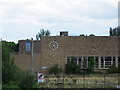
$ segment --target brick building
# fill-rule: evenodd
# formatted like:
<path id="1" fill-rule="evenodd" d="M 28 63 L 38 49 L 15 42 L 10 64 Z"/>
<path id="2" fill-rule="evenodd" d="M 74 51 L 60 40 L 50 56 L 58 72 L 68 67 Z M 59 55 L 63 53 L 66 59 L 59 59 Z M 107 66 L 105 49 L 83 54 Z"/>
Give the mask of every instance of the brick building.
<path id="1" fill-rule="evenodd" d="M 20 40 L 19 43 L 19 52 L 17 53 L 12 53 L 12 55 L 15 59 L 15 63 L 21 68 L 28 71 L 32 69 L 30 68 L 33 67 L 33 72 L 39 71 L 43 70 L 41 68 L 45 67 L 49 68 L 54 65 L 56 64 L 64 70 L 65 66 L 65 64 L 70 63 L 71 59 L 73 59 L 75 64 L 80 65 L 82 70 L 84 61 L 86 61 L 86 63 L 85 67 L 87 68 L 88 66 L 88 62 L 90 58 L 90 57 L 94 57 L 95 62 L 94 69 L 97 70 L 105 70 L 109 68 L 109 66 L 113 65 L 117 67 L 120 65 L 120 36 L 68 36 L 68 32 L 62 32 L 61 31 L 60 36 L 45 36 L 40 40 Z M 33 53 L 32 52 L 33 49 Z M 33 48 L 32 47 L 33 45 Z"/>

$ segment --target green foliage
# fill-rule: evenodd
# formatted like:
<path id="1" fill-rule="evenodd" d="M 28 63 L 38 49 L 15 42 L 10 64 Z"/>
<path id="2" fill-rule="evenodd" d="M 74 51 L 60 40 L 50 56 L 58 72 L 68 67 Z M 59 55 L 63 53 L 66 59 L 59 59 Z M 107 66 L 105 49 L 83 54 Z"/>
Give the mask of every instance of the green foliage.
<path id="1" fill-rule="evenodd" d="M 34 83 L 32 82 L 33 83 L 29 85 L 31 86 L 29 86 L 28 83 L 31 83 L 30 81 L 34 81 L 34 79 L 32 78 L 33 77 L 27 74 L 27 76 L 25 72 L 24 72 L 16 66 L 14 62 L 14 58 L 11 58 L 10 55 L 10 51 L 14 50 L 13 46 L 14 47 L 13 43 L 4 41 L 2 41 L 2 72 L 3 70 L 2 75 L 2 79 L 3 87 L 5 88 L 9 88 L 11 87 L 16 88 L 14 87 L 19 88 L 17 87 L 21 88 L 25 87 L 21 85 L 21 83 L 25 83 L 23 84 L 27 86 L 27 84 L 29 87 L 32 86 L 31 87 L 35 85 L 35 81 Z M 25 82 L 26 80 L 26 84 Z"/>
<path id="2" fill-rule="evenodd" d="M 2 41 L 2 48 L 4 48 L 8 50 L 6 51 L 13 52 L 18 52 L 19 50 L 19 44 L 18 43 L 16 44 L 13 42 Z"/>
<path id="3" fill-rule="evenodd" d="M 96 36 L 94 34 L 90 34 L 89 36 Z"/>
<path id="4" fill-rule="evenodd" d="M 109 32 L 110 36 L 120 36 L 120 26 L 116 27 L 118 28 L 113 28 L 112 30 L 111 26 Z"/>
<path id="5" fill-rule="evenodd" d="M 80 68 L 78 65 L 74 64 L 74 61 L 72 59 L 71 62 L 68 64 L 66 64 L 65 69 L 65 73 L 68 74 L 80 74 L 81 73 Z"/>
<path id="6" fill-rule="evenodd" d="M 12 59 L 9 62 L 3 62 L 4 64 L 2 65 L 2 70 L 5 72 L 2 72 L 3 83 L 9 83 L 12 80 L 12 81 L 16 81 L 19 80 L 21 74 L 23 74 L 23 72 L 14 64 L 14 59 Z M 21 73 L 20 72 L 21 72 Z M 19 74 L 20 73 L 20 74 Z"/>
<path id="7" fill-rule="evenodd" d="M 88 62 L 88 72 L 91 72 L 92 73 L 94 69 L 94 66 L 95 62 L 94 57 L 90 57 L 90 60 Z"/>
<path id="8" fill-rule="evenodd" d="M 36 33 L 36 38 L 37 40 L 41 40 L 42 36 L 50 36 L 50 31 L 48 30 L 41 29 L 40 32 L 39 31 L 37 35 Z"/>
<path id="9" fill-rule="evenodd" d="M 12 79 L 14 81 L 19 78 L 18 77 L 17 75 L 20 75 L 18 74 L 21 70 L 14 64 L 14 58 L 10 58 L 10 52 L 13 51 L 14 51 L 15 43 L 12 42 L 2 41 L 2 71 L 5 71 L 3 72 L 2 73 L 2 77 L 3 83 L 9 83 Z"/>
<path id="10" fill-rule="evenodd" d="M 83 34 L 78 35 L 81 36 L 86 36 L 88 35 Z M 90 34 L 89 36 L 96 36 L 94 34 Z"/>
<path id="11" fill-rule="evenodd" d="M 120 73 L 120 66 L 118 66 L 118 73 Z"/>
<path id="12" fill-rule="evenodd" d="M 55 65 L 53 66 L 47 71 L 51 74 L 58 74 L 62 71 L 61 70 L 58 66 L 59 65 Z"/>
<path id="13" fill-rule="evenodd" d="M 9 90 L 13 89 L 13 90 L 17 89 L 21 90 L 20 87 L 16 86 L 18 85 L 13 85 L 6 84 L 2 85 L 2 89 L 5 90 L 11 89 Z"/>
<path id="14" fill-rule="evenodd" d="M 118 73 L 118 69 L 119 70 L 116 66 L 110 66 L 108 70 L 106 71 L 109 73 Z"/>
<path id="15" fill-rule="evenodd" d="M 21 82 L 19 82 L 18 86 L 22 88 L 23 89 L 28 88 L 26 89 L 30 89 L 34 87 L 35 85 L 37 89 L 37 86 L 35 78 L 33 75 L 29 75 L 27 72 L 23 78 L 22 78 Z"/>
<path id="16" fill-rule="evenodd" d="M 79 36 L 86 36 L 84 34 L 80 34 Z"/>

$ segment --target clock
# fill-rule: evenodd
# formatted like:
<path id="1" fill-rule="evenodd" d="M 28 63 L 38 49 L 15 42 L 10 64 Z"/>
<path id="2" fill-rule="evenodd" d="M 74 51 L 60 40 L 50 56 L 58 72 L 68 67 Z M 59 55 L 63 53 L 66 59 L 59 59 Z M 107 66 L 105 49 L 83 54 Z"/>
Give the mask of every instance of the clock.
<path id="1" fill-rule="evenodd" d="M 52 40 L 49 44 L 49 48 L 52 50 L 56 50 L 58 47 L 58 43 L 55 39 L 53 42 Z"/>

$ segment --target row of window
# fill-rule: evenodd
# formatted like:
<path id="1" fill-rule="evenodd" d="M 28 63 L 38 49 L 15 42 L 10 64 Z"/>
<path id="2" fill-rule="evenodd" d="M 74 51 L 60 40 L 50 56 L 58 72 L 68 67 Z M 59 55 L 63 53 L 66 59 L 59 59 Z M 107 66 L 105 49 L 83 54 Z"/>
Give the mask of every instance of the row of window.
<path id="1" fill-rule="evenodd" d="M 98 68 L 102 69 L 106 69 L 113 65 L 117 67 L 118 67 L 119 64 L 120 66 L 120 57 L 113 57 L 115 56 L 111 57 L 110 56 L 108 57 L 99 57 L 95 56 L 94 58 L 92 55 L 92 57 L 94 60 L 94 68 L 98 69 Z M 83 68 L 85 68 L 83 69 L 88 68 L 88 62 L 89 62 L 91 57 L 84 57 L 86 56 L 82 57 L 78 57 L 70 56 L 72 57 L 67 57 L 67 64 L 71 63 L 73 60 L 73 63 L 80 66 L 82 70 Z"/>

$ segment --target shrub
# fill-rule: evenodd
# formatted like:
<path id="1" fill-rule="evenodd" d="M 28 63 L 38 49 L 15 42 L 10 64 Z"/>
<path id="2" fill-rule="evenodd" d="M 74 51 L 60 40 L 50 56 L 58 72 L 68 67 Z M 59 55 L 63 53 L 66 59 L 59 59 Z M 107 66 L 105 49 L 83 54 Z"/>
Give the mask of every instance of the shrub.
<path id="1" fill-rule="evenodd" d="M 2 84 L 2 89 L 4 90 L 13 89 L 17 89 L 21 90 L 20 87 L 16 86 L 18 85 L 13 85 L 5 84 L 3 86 Z"/>
<path id="2" fill-rule="evenodd" d="M 90 59 L 88 63 L 88 72 L 91 73 L 93 72 L 94 68 L 94 66 L 95 62 L 94 57 L 90 57 Z"/>
<path id="3" fill-rule="evenodd" d="M 70 62 L 72 63 L 66 64 L 65 69 L 65 73 L 68 74 L 77 74 L 81 73 L 80 68 L 78 65 L 74 64 L 73 60 Z"/>
<path id="4" fill-rule="evenodd" d="M 25 74 L 27 73 L 23 71 L 16 66 L 14 61 L 15 59 L 11 57 L 10 56 L 10 51 L 15 51 L 14 48 L 14 43 L 3 41 L 2 42 L 2 71 L 5 71 L 3 72 L 2 73 L 2 82 L 3 86 L 1 87 L 6 88 L 30 88 L 34 86 L 36 82 L 32 75 L 31 75 Z"/>
<path id="5" fill-rule="evenodd" d="M 118 73 L 120 73 L 120 66 L 118 66 Z"/>
<path id="6" fill-rule="evenodd" d="M 118 73 L 118 68 L 115 66 L 110 66 L 108 70 L 106 71 L 109 73 Z"/>
<path id="7" fill-rule="evenodd" d="M 25 89 L 31 89 L 35 86 L 37 86 L 36 83 L 35 77 L 33 75 L 29 75 L 27 72 L 26 74 L 18 85 L 20 88 Z"/>
<path id="8" fill-rule="evenodd" d="M 51 74 L 57 74 L 61 72 L 61 69 L 57 66 L 59 65 L 55 65 L 53 66 L 50 68 L 49 68 L 48 72 Z"/>

